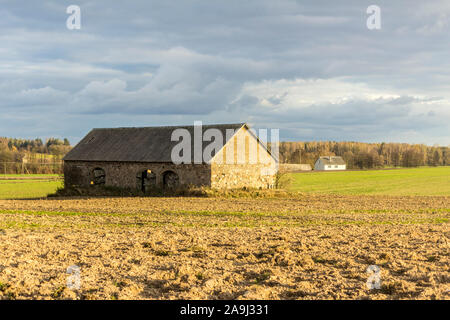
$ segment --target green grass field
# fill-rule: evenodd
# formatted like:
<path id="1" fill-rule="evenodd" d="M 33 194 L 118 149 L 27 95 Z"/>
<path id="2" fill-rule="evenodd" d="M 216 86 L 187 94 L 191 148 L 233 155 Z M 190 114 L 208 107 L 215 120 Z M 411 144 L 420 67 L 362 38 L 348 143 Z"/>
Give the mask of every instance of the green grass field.
<path id="1" fill-rule="evenodd" d="M 312 193 L 342 194 L 351 194 L 356 195 L 360 194 L 385 195 L 450 195 L 450 166 L 445 167 L 430 167 L 387 170 L 324 172 L 293 173 L 288 175 L 292 180 L 290 186 L 290 190 Z"/>
<path id="2" fill-rule="evenodd" d="M 292 181 L 289 190 L 312 193 L 366 195 L 450 195 L 450 167 L 428 168 L 420 168 L 385 170 L 357 171 L 293 173 L 288 175 Z M 62 186 L 62 180 L 56 180 L 59 175 L 0 175 L 0 199 L 41 198 L 55 192 L 57 188 Z"/>
<path id="3" fill-rule="evenodd" d="M 10 199 L 33 198 L 37 198 L 46 197 L 50 193 L 54 193 L 58 187 L 62 186 L 62 180 L 55 180 L 59 175 L 45 175 L 41 174 L 39 175 L 0 175 L 0 199 Z"/>

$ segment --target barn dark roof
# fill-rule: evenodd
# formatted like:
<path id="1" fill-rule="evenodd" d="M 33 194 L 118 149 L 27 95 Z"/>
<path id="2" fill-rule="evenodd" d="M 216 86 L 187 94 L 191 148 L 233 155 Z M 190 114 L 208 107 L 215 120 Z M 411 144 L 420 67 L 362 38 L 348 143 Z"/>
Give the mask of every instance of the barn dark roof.
<path id="1" fill-rule="evenodd" d="M 163 126 L 165 127 L 117 128 L 94 129 L 85 137 L 64 157 L 63 161 L 109 161 L 132 162 L 172 162 L 171 157 L 172 148 L 180 142 L 171 140 L 172 132 L 176 129 L 186 129 L 190 132 L 192 139 L 192 146 L 194 137 L 194 126 Z M 231 129 L 236 130 L 248 125 L 244 123 L 237 124 L 203 125 L 202 131 L 212 128 L 219 129 L 224 137 L 224 146 L 226 142 L 226 129 Z M 211 142 L 203 142 L 203 148 Z M 192 149 L 191 154 L 193 159 L 194 153 Z"/>
<path id="2" fill-rule="evenodd" d="M 325 165 L 344 165 L 346 164 L 342 157 L 338 156 L 321 156 L 320 158 Z"/>

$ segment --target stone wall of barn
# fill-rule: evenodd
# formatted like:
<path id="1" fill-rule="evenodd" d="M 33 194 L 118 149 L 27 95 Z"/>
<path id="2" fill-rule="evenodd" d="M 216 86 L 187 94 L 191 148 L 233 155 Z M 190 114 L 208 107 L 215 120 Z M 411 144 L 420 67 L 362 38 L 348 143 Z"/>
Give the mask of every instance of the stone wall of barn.
<path id="1" fill-rule="evenodd" d="M 228 189 L 248 187 L 249 188 L 273 188 L 275 184 L 277 168 L 275 160 L 247 129 L 241 128 L 235 135 L 217 154 L 211 161 L 211 187 L 218 189 Z"/>
<path id="2" fill-rule="evenodd" d="M 274 169 L 267 165 L 257 164 L 230 165 L 226 164 L 213 164 L 211 166 L 211 176 L 212 178 L 211 187 L 217 189 L 232 189 L 245 187 L 250 188 L 266 189 L 275 187 L 275 180 Z"/>
<path id="3" fill-rule="evenodd" d="M 288 172 L 292 172 L 311 171 L 312 169 L 312 168 L 310 164 L 279 164 L 279 171 L 284 173 Z"/>
<path id="4" fill-rule="evenodd" d="M 69 161 L 65 161 L 64 166 L 65 183 L 66 187 L 71 186 L 87 186 L 92 185 L 95 179 L 94 170 L 99 169 L 104 170 L 105 176 L 105 186 L 111 186 L 140 189 L 141 185 L 140 179 L 142 172 L 149 170 L 156 176 L 154 180 L 157 186 L 162 187 L 164 174 L 171 171 L 178 175 L 180 185 L 211 186 L 211 173 L 210 166 L 206 164 L 185 164 L 177 165 L 169 163 L 110 162 L 97 162 Z"/>

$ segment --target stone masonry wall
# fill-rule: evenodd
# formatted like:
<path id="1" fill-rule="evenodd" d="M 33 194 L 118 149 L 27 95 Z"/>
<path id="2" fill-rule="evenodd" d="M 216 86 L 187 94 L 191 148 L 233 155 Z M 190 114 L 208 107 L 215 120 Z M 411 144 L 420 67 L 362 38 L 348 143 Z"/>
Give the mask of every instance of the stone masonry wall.
<path id="1" fill-rule="evenodd" d="M 211 176 L 212 180 L 211 184 L 212 188 L 223 189 L 240 188 L 244 187 L 255 188 L 273 188 L 275 183 L 275 176 L 277 168 L 275 160 L 254 137 L 245 128 L 241 128 L 235 135 L 212 160 L 211 165 Z"/>
<path id="2" fill-rule="evenodd" d="M 65 183 L 66 187 L 75 185 L 78 186 L 89 186 L 94 179 L 93 169 L 102 168 L 105 172 L 105 186 L 111 186 L 133 188 L 139 188 L 138 179 L 139 174 L 150 169 L 156 176 L 156 185 L 162 188 L 163 182 L 163 174 L 168 171 L 173 171 L 178 175 L 180 185 L 211 186 L 211 173 L 210 166 L 206 164 L 185 164 L 177 165 L 169 163 L 110 162 L 99 162 L 65 161 L 64 165 Z"/>
<path id="3" fill-rule="evenodd" d="M 248 187 L 249 188 L 259 188 L 264 189 L 269 188 L 273 188 L 275 184 L 275 175 L 267 173 L 268 166 L 252 164 L 253 165 L 238 165 L 216 164 L 212 164 L 211 169 L 211 174 L 212 180 L 211 187 L 217 189 L 228 189 Z"/>
<path id="4" fill-rule="evenodd" d="M 311 165 L 307 164 L 279 164 L 279 171 L 282 172 L 292 172 L 307 171 L 311 171 L 312 169 Z"/>

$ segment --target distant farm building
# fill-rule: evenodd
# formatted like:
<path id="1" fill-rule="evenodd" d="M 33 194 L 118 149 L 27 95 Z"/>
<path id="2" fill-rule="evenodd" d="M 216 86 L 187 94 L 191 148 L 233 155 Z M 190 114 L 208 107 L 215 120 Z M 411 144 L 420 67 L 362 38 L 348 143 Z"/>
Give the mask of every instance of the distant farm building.
<path id="1" fill-rule="evenodd" d="M 94 129 L 73 148 L 64 158 L 65 187 L 79 186 L 100 185 L 139 189 L 145 192 L 151 188 L 174 188 L 182 186 L 206 186 L 214 188 L 270 188 L 274 187 L 277 164 L 277 160 L 246 124 L 231 124 L 194 126 Z M 184 156 L 184 161 L 179 163 L 173 160 L 173 150 L 179 150 L 180 140 L 173 137 L 175 129 L 190 134 L 189 150 L 183 150 L 180 154 Z M 212 142 L 219 142 L 221 147 L 211 148 Z M 211 138 L 211 132 L 224 139 L 217 141 L 215 137 Z M 204 159 L 203 154 L 211 155 Z"/>
<path id="2" fill-rule="evenodd" d="M 342 157 L 338 156 L 322 156 L 316 161 L 314 166 L 314 170 L 346 170 L 346 164 Z"/>

